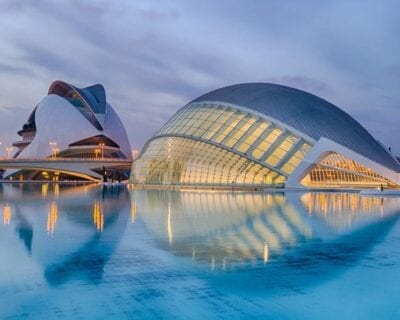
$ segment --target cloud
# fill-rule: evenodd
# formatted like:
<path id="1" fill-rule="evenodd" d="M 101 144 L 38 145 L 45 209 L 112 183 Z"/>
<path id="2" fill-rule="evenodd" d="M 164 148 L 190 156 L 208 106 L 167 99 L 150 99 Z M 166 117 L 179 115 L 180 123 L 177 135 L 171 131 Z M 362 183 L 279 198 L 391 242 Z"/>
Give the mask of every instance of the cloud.
<path id="1" fill-rule="evenodd" d="M 400 97 L 397 85 L 400 79 L 400 65 L 398 61 L 400 44 L 397 40 L 400 24 L 395 14 L 400 6 L 396 1 L 388 1 L 383 4 L 372 1 L 315 1 L 307 0 L 300 2 L 262 1 L 160 1 L 150 0 L 145 2 L 72 0 L 68 1 L 43 0 L 37 1 L 13 1 L 0 2 L 0 84 L 4 89 L 0 95 L 0 111 L 6 107 L 18 105 L 27 112 L 19 112 L 17 123 L 22 123 L 43 96 L 52 81 L 61 79 L 79 86 L 85 86 L 99 82 L 105 85 L 109 100 L 122 117 L 134 146 L 139 147 L 177 110 L 187 102 L 210 90 L 235 83 L 260 81 L 275 82 L 304 89 L 335 103 L 365 124 L 383 143 L 390 143 L 400 154 L 400 143 L 393 138 L 393 131 L 381 129 L 397 126 L 396 120 L 400 114 L 397 107 Z M 9 134 L 10 127 L 4 126 L 5 120 L 0 118 L 0 135 Z M 20 128 L 15 124 L 14 132 Z"/>

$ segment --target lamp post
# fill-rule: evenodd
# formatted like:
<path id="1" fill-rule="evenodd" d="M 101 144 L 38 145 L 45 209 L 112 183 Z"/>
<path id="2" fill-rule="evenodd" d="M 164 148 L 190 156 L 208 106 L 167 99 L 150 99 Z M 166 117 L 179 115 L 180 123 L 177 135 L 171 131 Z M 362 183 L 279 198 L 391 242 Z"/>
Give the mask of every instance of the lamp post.
<path id="1" fill-rule="evenodd" d="M 13 149 L 12 147 L 7 147 L 6 149 L 7 153 L 7 157 L 10 158 L 11 158 L 11 153 Z"/>
<path id="2" fill-rule="evenodd" d="M 53 147 L 54 159 L 58 158 L 57 157 L 57 154 L 59 150 L 58 146 L 57 148 L 56 146 L 54 149 Z"/>
<path id="3" fill-rule="evenodd" d="M 101 148 L 101 158 L 103 161 L 104 157 L 104 148 L 105 144 L 103 143 L 99 143 L 99 145 Z"/>
<path id="4" fill-rule="evenodd" d="M 51 154 L 51 158 L 54 158 L 54 154 L 57 143 L 52 141 L 50 141 L 49 144 L 52 152 Z"/>

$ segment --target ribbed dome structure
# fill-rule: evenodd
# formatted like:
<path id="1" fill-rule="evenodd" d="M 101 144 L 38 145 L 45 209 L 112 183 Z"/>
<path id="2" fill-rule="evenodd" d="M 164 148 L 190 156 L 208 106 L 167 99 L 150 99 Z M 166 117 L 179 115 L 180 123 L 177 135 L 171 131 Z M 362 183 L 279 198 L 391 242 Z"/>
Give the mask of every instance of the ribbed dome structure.
<path id="1" fill-rule="evenodd" d="M 363 127 L 354 118 L 331 103 L 314 95 L 301 90 L 281 85 L 266 83 L 245 83 L 224 87 L 207 93 L 192 101 L 193 102 L 216 101 L 225 102 L 245 107 L 267 115 L 302 132 L 316 140 L 325 137 L 351 149 L 378 163 L 395 171 L 400 173 L 400 165 L 382 145 Z"/>
<path id="2" fill-rule="evenodd" d="M 174 114 L 167 122 L 146 144 L 138 160 L 134 162 L 131 174 L 131 182 L 135 184 L 166 185 L 191 185 L 232 187 L 349 188 L 398 188 L 400 184 L 400 163 L 391 155 L 389 151 L 352 117 L 334 105 L 312 94 L 296 89 L 276 84 L 262 83 L 244 83 L 221 88 L 205 94 L 190 102 Z"/>

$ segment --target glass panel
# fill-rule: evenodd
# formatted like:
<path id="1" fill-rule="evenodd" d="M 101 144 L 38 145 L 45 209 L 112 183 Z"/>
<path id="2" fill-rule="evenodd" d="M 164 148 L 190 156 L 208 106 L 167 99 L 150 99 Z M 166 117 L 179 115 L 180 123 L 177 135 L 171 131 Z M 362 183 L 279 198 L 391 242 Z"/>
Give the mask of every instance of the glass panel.
<path id="1" fill-rule="evenodd" d="M 317 185 L 341 187 L 374 187 L 374 188 L 383 186 L 386 187 L 398 187 L 395 183 L 378 174 L 371 169 L 359 163 L 340 154 L 334 153 L 327 156 L 309 172 L 305 178 L 300 182 L 304 185 L 309 186 Z"/>
<path id="2" fill-rule="evenodd" d="M 260 159 L 263 154 L 268 151 L 269 147 L 275 142 L 277 138 L 281 135 L 282 131 L 280 128 L 274 128 L 272 132 L 261 142 L 253 152 L 252 154 L 254 158 L 259 159 Z M 257 149 L 259 149 L 259 152 L 256 152 Z"/>
<path id="3" fill-rule="evenodd" d="M 275 173 L 275 176 L 270 176 L 270 171 L 266 169 L 246 158 L 206 143 L 183 138 L 167 137 L 162 137 L 152 141 L 138 160 L 134 162 L 131 180 L 134 183 L 157 184 L 209 184 L 230 185 L 235 184 L 252 185 L 275 184 L 284 182 L 285 177 Z M 269 175 L 269 180 L 264 177 Z"/>

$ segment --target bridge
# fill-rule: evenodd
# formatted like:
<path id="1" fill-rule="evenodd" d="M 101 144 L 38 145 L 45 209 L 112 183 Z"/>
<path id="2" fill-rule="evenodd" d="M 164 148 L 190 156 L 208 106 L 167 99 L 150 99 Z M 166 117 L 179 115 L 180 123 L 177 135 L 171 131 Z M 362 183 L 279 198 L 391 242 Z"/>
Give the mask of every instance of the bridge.
<path id="1" fill-rule="evenodd" d="M 117 159 L 110 159 L 106 158 L 102 159 L 94 159 L 90 158 L 86 159 L 82 158 L 39 158 L 35 159 L 29 158 L 30 159 L 16 158 L 0 158 L 0 169 L 34 170 L 42 171 L 57 172 L 63 173 L 92 181 L 98 181 L 102 179 L 102 170 L 103 166 L 107 170 L 130 170 L 132 162 L 131 160 Z"/>

